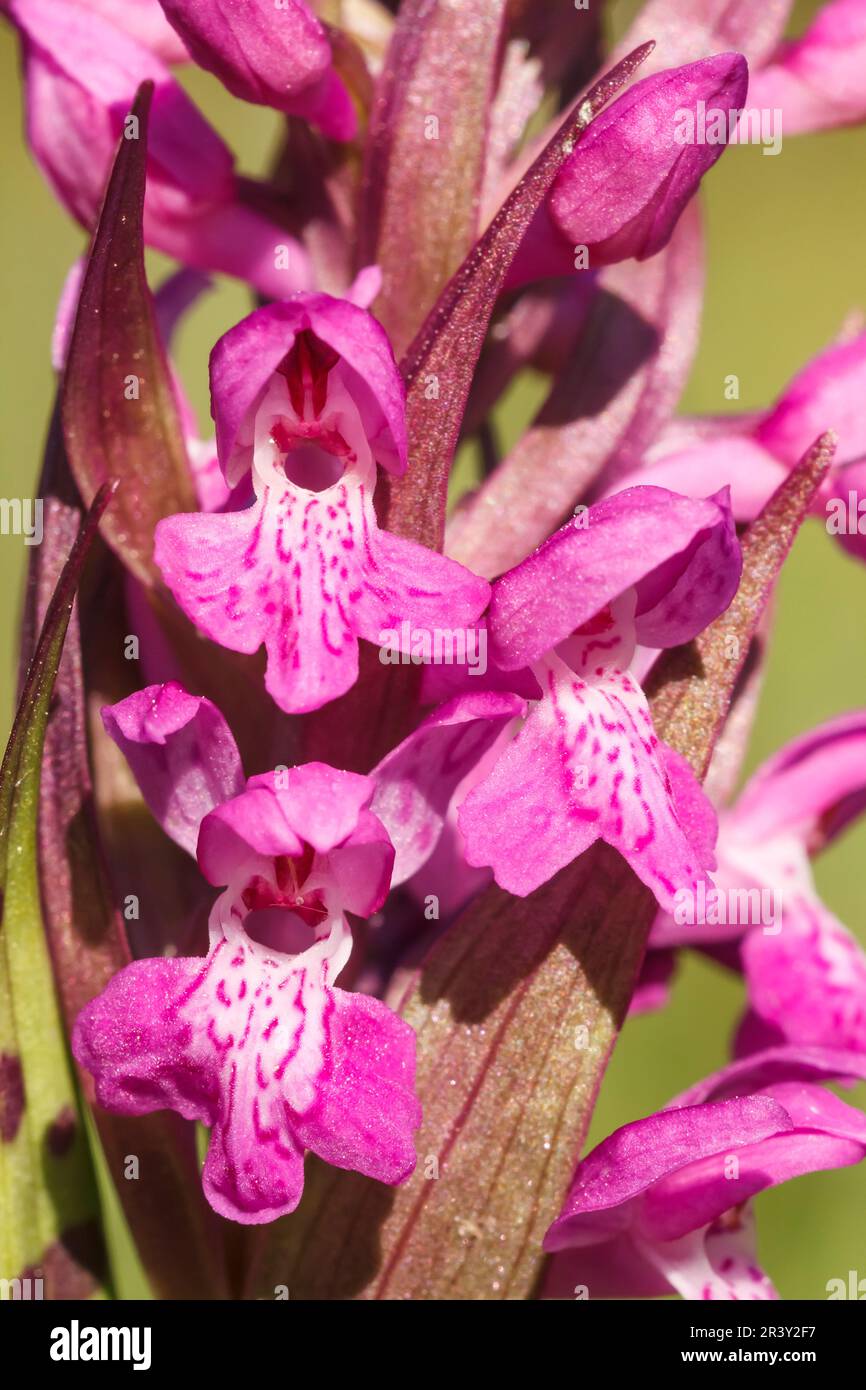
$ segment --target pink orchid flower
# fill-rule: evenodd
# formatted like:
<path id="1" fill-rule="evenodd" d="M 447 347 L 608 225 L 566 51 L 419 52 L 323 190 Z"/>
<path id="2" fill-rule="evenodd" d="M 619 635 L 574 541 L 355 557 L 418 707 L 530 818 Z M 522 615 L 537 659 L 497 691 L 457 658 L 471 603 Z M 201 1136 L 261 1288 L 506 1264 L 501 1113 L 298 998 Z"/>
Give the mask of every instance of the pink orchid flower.
<path id="1" fill-rule="evenodd" d="M 98 1100 L 108 1110 L 138 1115 L 166 1107 L 214 1127 L 203 1180 L 208 1201 L 223 1215 L 246 1224 L 265 1222 L 294 1209 L 301 1197 L 303 1149 L 388 1183 L 401 1182 L 414 1168 L 412 1134 L 421 1117 L 413 1092 L 414 1033 L 380 1001 L 334 986 L 352 950 L 348 913 L 367 919 L 380 909 L 390 886 L 406 881 L 432 854 L 453 789 L 522 704 L 515 696 L 482 694 L 458 697 L 426 720 L 366 778 L 312 763 L 244 779 L 239 752 L 223 717 L 211 702 L 172 683 L 148 687 L 103 710 L 104 727 L 125 755 L 153 814 L 170 837 L 197 860 L 206 879 L 223 890 L 210 908 L 208 957 L 139 960 L 120 973 L 79 1018 L 74 1041 L 77 1058 L 95 1077 Z"/>
<path id="2" fill-rule="evenodd" d="M 85 227 L 92 228 L 99 213 L 107 177 L 119 138 L 138 138 L 127 119 L 139 85 L 147 80 L 154 83 L 144 221 L 144 236 L 150 245 L 188 265 L 207 270 L 219 270 L 248 281 L 265 294 L 280 296 L 310 285 L 311 273 L 306 253 L 297 241 L 241 200 L 231 152 L 180 87 L 159 57 L 127 32 L 73 0 L 4 0 L 4 8 L 23 36 L 27 135 L 36 160 L 60 202 Z"/>
<path id="3" fill-rule="evenodd" d="M 353 941 L 346 913 L 367 917 L 383 905 L 395 854 L 385 828 L 368 807 L 376 787 L 371 779 L 313 763 L 244 780 L 236 745 L 221 715 L 210 702 L 171 685 L 143 690 L 102 712 L 106 728 L 130 761 L 150 807 L 168 834 L 196 857 L 205 876 L 221 890 L 210 911 L 208 957 L 139 960 L 120 972 L 78 1018 L 73 1044 L 77 1058 L 94 1076 L 100 1105 L 127 1115 L 167 1108 L 213 1127 L 202 1183 L 209 1201 L 220 1214 L 246 1224 L 266 1222 L 295 1209 L 303 1191 L 303 1151 L 310 1148 L 327 1162 L 396 1184 L 414 1169 L 413 1133 L 421 1119 L 414 1093 L 414 1033 L 380 1001 L 336 988 L 334 982 L 348 959 Z"/>
<path id="4" fill-rule="evenodd" d="M 331 66 L 331 50 L 325 30 L 304 0 L 285 0 L 277 6 L 273 0 L 237 0 L 229 7 L 202 0 L 161 0 L 162 9 L 196 63 L 216 75 L 232 94 L 244 100 L 273 107 L 319 124 L 326 135 L 344 141 L 355 134 L 357 122 L 348 91 Z"/>
<path id="5" fill-rule="evenodd" d="M 321 295 L 301 295 L 255 312 L 222 338 L 211 356 L 211 388 L 219 457 L 229 487 L 235 487 L 249 474 L 256 500 L 245 510 L 221 515 L 185 514 L 163 520 L 156 529 L 155 558 L 177 602 L 204 633 L 230 650 L 254 652 L 264 643 L 268 654 L 266 687 L 281 708 L 294 713 L 315 709 L 351 688 L 358 676 L 358 637 L 380 644 L 405 622 L 422 629 L 465 627 L 476 620 L 486 605 L 490 586 L 453 561 L 379 528 L 373 504 L 378 465 L 398 476 L 407 465 L 403 386 L 387 339 L 376 320 L 356 305 Z"/>
<path id="6" fill-rule="evenodd" d="M 829 1092 L 819 1083 L 866 1078 L 866 1061 L 862 1054 L 818 1048 L 781 1047 L 760 1052 L 720 1070 L 648 1118 L 627 1124 L 598 1145 L 578 1166 L 561 1214 L 545 1236 L 545 1248 L 554 1254 L 543 1292 L 550 1297 L 649 1297 L 676 1292 L 688 1299 L 764 1300 L 779 1297 L 756 1260 L 751 1199 L 759 1192 L 803 1174 L 859 1163 L 866 1154 L 866 1116 Z"/>
<path id="7" fill-rule="evenodd" d="M 844 548 L 861 559 L 866 557 L 866 429 L 861 402 L 866 391 L 866 332 L 824 350 L 795 377 L 772 408 L 755 419 L 676 423 L 652 450 L 646 464 L 618 481 L 613 491 L 642 482 L 671 488 L 691 496 L 701 496 L 715 487 L 730 486 L 733 513 L 738 522 L 751 522 L 816 438 L 829 427 L 839 436 L 835 463 L 812 508 Z"/>
<path id="8" fill-rule="evenodd" d="M 782 1042 L 866 1051 L 866 952 L 819 899 L 811 873 L 810 857 L 822 850 L 866 805 L 866 715 L 861 711 L 836 718 L 788 744 L 757 771 L 733 806 L 720 814 L 715 882 L 720 898 L 705 922 L 695 923 L 693 913 L 658 919 L 650 943 L 659 950 L 685 945 L 710 947 L 738 943 L 736 962 L 745 975 L 750 1009 L 740 1028 L 739 1049 Z"/>
<path id="9" fill-rule="evenodd" d="M 491 865 L 497 882 L 511 893 L 526 895 L 600 838 L 617 848 L 665 906 L 682 887 L 694 888 L 712 865 L 713 814 L 686 763 L 656 736 L 640 682 L 630 671 L 637 641 L 651 647 L 674 646 L 689 640 L 728 606 L 738 584 L 741 560 L 726 497 L 696 502 L 652 487 L 631 489 L 579 514 L 522 564 L 495 582 L 487 621 L 494 663 L 509 674 L 531 671 L 539 696 L 520 731 L 460 808 L 459 821 L 469 865 Z"/>

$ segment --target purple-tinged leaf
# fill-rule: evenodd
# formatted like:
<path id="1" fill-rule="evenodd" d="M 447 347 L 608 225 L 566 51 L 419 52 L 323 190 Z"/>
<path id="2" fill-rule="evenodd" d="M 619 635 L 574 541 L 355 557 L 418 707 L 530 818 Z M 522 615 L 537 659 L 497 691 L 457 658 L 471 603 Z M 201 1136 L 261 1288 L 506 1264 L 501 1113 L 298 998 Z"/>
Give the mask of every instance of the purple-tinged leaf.
<path id="1" fill-rule="evenodd" d="M 408 388 L 407 408 L 411 464 L 404 479 L 387 481 L 386 526 L 436 549 L 442 548 L 448 476 L 472 380 L 499 290 L 533 215 L 546 196 L 558 172 L 594 116 L 651 51 L 651 45 L 643 45 L 609 73 L 590 91 L 576 115 L 568 119 L 516 188 L 444 290 L 401 365 Z"/>
<path id="2" fill-rule="evenodd" d="M 6 1278 L 42 1278 L 38 1298 L 87 1298 L 105 1290 L 105 1259 L 95 1178 L 55 989 L 43 925 L 38 868 L 37 819 L 45 735 L 54 684 L 82 567 L 113 489 L 109 484 L 101 489 L 75 539 L 50 600 L 31 661 L 23 681 L 19 705 L 0 772 L 0 884 L 3 898 L 0 931 L 0 1264 Z"/>
<path id="3" fill-rule="evenodd" d="M 196 507 L 169 370 L 159 339 L 152 300 L 145 277 L 142 226 L 147 150 L 147 121 L 153 85 L 145 83 L 139 91 L 126 130 L 136 138 L 121 138 L 86 270 L 73 329 L 62 393 L 62 421 L 69 461 L 81 495 L 87 504 L 106 480 L 119 479 L 118 497 L 103 524 L 103 535 L 127 567 L 146 585 L 156 581 L 152 552 L 154 526 L 163 516 Z"/>
<path id="4" fill-rule="evenodd" d="M 67 1036 L 79 1012 L 130 959 L 123 923 L 110 887 L 96 818 L 88 752 L 86 699 L 83 681 L 79 605 L 75 605 L 56 679 L 46 731 L 38 821 L 39 869 L 43 922 Z M 221 1298 L 229 1294 L 216 1220 L 201 1196 L 194 1129 L 169 1113 L 138 1119 L 112 1115 L 95 1107 L 93 1117 L 109 1171 L 113 1177 L 133 1239 L 155 1292 L 163 1298 Z M 63 454 L 58 423 L 55 418 L 40 485 L 43 500 L 45 540 L 32 553 L 23 651 L 30 649 L 46 611 L 63 558 L 79 526 L 83 511 Z M 104 550 L 95 585 L 91 572 L 89 597 L 98 599 L 105 591 L 105 571 L 120 567 Z M 124 1166 L 130 1153 L 139 1159 L 139 1178 L 134 1182 L 125 1179 Z M 92 1088 L 91 1077 L 83 1073 L 80 1080 L 89 1099 Z M 123 894 L 134 891 L 128 881 Z"/>
<path id="5" fill-rule="evenodd" d="M 739 784 L 764 684 L 769 644 L 773 603 L 767 605 L 739 677 L 724 725 L 716 742 L 704 782 L 704 789 L 713 804 L 722 808 L 731 801 Z"/>
<path id="6" fill-rule="evenodd" d="M 566 363 L 532 426 L 474 496 L 465 501 L 448 525 L 446 553 L 488 579 L 518 564 L 559 525 L 607 466 L 611 479 L 638 460 L 673 413 L 689 372 L 697 341 L 703 284 L 701 236 L 697 206 L 693 203 L 685 212 L 667 248 L 646 262 L 626 261 L 603 270 L 587 322 L 571 359 Z"/>
<path id="7" fill-rule="evenodd" d="M 393 1194 L 366 1180 L 310 1166 L 304 1201 L 290 1224 L 261 1238 L 249 1290 L 263 1294 L 279 1276 L 299 1298 L 514 1299 L 530 1297 L 540 1271 L 542 1237 L 559 1210 L 588 1127 L 600 1081 L 634 990 L 655 910 L 654 900 L 610 847 L 600 842 L 531 896 L 517 900 L 493 885 L 467 908 L 433 947 L 399 1009 L 418 1033 L 418 1088 L 424 1109 L 416 1174 Z M 698 640 L 661 661 L 652 713 L 659 734 L 704 772 L 772 586 L 829 463 L 832 444 L 824 438 L 779 492 L 746 536 L 742 589 L 730 608 Z"/>
<path id="8" fill-rule="evenodd" d="M 375 311 L 388 332 L 398 356 L 406 349 L 444 286 L 475 242 L 490 107 L 496 85 L 507 0 L 466 0 L 457 6 L 447 0 L 407 0 L 401 5 L 373 108 L 368 138 L 358 265 L 377 263 L 384 278 Z"/>

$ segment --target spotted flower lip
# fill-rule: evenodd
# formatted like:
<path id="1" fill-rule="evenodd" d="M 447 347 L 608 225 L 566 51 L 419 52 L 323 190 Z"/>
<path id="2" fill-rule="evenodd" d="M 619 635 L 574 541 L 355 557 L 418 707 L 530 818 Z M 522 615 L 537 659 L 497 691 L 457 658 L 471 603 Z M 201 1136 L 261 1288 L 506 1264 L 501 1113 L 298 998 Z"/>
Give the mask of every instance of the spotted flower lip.
<path id="1" fill-rule="evenodd" d="M 488 775 L 466 796 L 457 816 L 470 866 L 491 865 L 499 885 L 523 897 L 597 840 L 604 839 L 620 851 L 663 906 L 672 904 L 679 889 L 693 890 L 713 866 L 714 814 L 685 762 L 656 737 L 643 691 L 629 670 L 637 641 L 656 646 L 677 645 L 690 639 L 728 606 L 739 581 L 741 559 L 726 496 L 695 503 L 660 489 L 636 487 L 596 506 L 563 528 L 528 559 L 495 583 L 487 621 L 493 658 L 505 672 L 530 668 L 542 692 L 516 738 L 506 747 Z"/>
<path id="2" fill-rule="evenodd" d="M 203 1175 L 204 1192 L 217 1213 L 245 1225 L 268 1222 L 295 1209 L 303 1192 L 303 1155 L 308 1148 L 329 1163 L 393 1184 L 406 1179 L 416 1164 L 412 1135 L 421 1118 L 414 1092 L 414 1036 L 410 1028 L 377 1000 L 332 987 L 328 958 L 315 946 L 294 957 L 262 947 L 238 931 L 218 938 L 206 958 L 139 960 L 120 972 L 79 1017 L 72 1040 L 76 1059 L 94 1075 L 99 1103 L 108 1109 L 136 1116 L 166 1107 L 212 1128 Z"/>
<path id="3" fill-rule="evenodd" d="M 802 1174 L 857 1163 L 866 1155 L 866 1117 L 823 1088 L 822 1082 L 866 1077 L 866 1060 L 861 1054 L 829 1049 L 782 1047 L 761 1052 L 719 1071 L 656 1114 L 622 1127 L 596 1147 L 578 1166 L 562 1211 L 544 1238 L 545 1249 L 555 1253 L 544 1291 L 549 1297 L 569 1296 L 577 1284 L 587 1287 L 592 1296 L 643 1296 L 675 1291 L 691 1299 L 770 1299 L 779 1297 L 755 1260 L 750 1200 L 761 1191 Z"/>
<path id="4" fill-rule="evenodd" d="M 355 132 L 357 121 L 347 90 L 331 67 L 331 52 L 326 32 L 304 0 L 288 0 L 277 6 L 270 0 L 244 0 L 229 7 L 202 0 L 160 0 L 166 16 L 197 63 L 220 78 L 229 91 L 243 100 L 274 107 L 289 114 L 305 117 L 322 126 L 323 133 L 337 139 L 349 139 Z"/>
<path id="5" fill-rule="evenodd" d="M 148 178 L 143 227 L 147 243 L 193 267 L 220 270 L 251 282 L 263 293 L 280 296 L 310 284 L 309 258 L 299 243 L 240 200 L 230 150 L 186 95 L 156 52 L 98 12 L 92 12 L 72 0 L 8 0 L 4 8 L 23 36 L 27 136 L 37 162 L 62 204 L 84 227 L 93 228 L 101 206 L 106 177 L 139 85 L 149 80 L 154 86 L 149 138 Z M 275 264 L 276 245 L 289 249 L 287 268 Z"/>
<path id="6" fill-rule="evenodd" d="M 211 384 L 218 453 L 229 487 L 251 472 L 254 501 L 248 509 L 222 515 L 186 514 L 164 519 L 156 529 L 154 558 L 177 602 L 204 633 L 229 649 L 251 653 L 264 644 L 269 655 L 265 686 L 282 709 L 292 713 L 314 710 L 348 690 L 358 677 L 358 638 L 380 644 L 384 631 L 400 631 L 403 622 L 424 630 L 470 626 L 485 608 L 490 586 L 456 563 L 379 528 L 373 504 L 378 466 L 399 474 L 407 460 L 403 388 L 387 339 L 378 324 L 358 305 L 321 295 L 301 295 L 255 312 L 222 339 L 211 356 Z"/>
<path id="7" fill-rule="evenodd" d="M 658 253 L 670 239 L 682 211 L 694 195 L 703 176 L 722 154 L 726 144 L 678 140 L 678 118 L 694 112 L 699 102 L 727 114 L 744 106 L 748 82 L 748 66 L 740 53 L 724 53 L 641 79 L 594 119 L 558 175 L 550 196 L 528 232 L 508 280 L 512 286 L 545 277 L 575 273 L 575 248 L 586 247 L 589 270 L 632 257 L 642 260 Z"/>

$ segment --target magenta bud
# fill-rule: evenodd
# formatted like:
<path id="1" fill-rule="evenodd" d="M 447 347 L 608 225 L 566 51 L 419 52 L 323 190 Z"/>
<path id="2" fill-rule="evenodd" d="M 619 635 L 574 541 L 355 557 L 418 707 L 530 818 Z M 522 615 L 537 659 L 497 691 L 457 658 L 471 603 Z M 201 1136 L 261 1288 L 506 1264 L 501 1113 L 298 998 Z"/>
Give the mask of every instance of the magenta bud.
<path id="1" fill-rule="evenodd" d="M 633 257 L 641 261 L 657 253 L 668 243 L 679 218 L 707 170 L 717 161 L 736 126 L 748 89 L 748 66 L 741 54 L 725 53 L 639 80 L 594 119 L 557 177 L 546 205 L 539 212 L 513 266 L 509 281 L 512 286 L 541 278 L 602 266 Z"/>
<path id="2" fill-rule="evenodd" d="M 331 138 L 348 139 L 355 133 L 355 114 L 347 91 L 331 67 L 331 49 L 325 30 L 304 0 L 232 0 L 231 5 L 215 5 L 212 0 L 161 0 L 165 15 L 182 39 L 197 64 L 216 75 L 233 95 L 247 101 L 311 119 Z"/>

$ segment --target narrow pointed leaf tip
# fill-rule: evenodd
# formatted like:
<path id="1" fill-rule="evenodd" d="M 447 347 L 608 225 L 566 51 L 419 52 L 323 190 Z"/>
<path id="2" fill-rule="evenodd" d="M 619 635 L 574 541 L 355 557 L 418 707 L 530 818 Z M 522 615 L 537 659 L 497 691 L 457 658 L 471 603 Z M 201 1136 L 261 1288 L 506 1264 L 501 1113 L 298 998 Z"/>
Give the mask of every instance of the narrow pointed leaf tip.
<path id="1" fill-rule="evenodd" d="M 195 508 L 195 500 L 172 383 L 157 329 L 152 298 L 145 277 L 142 225 L 147 156 L 148 120 L 153 87 L 146 82 L 139 90 L 119 146 L 83 280 L 62 389 L 62 423 L 71 470 L 86 504 L 92 500 L 103 482 L 114 477 L 121 483 L 116 502 L 102 524 L 105 539 L 136 577 L 150 587 L 156 578 L 152 560 L 153 534 L 157 522 L 166 514 Z"/>
<path id="2" fill-rule="evenodd" d="M 445 288 L 400 365 L 406 384 L 411 466 L 404 479 L 391 481 L 386 523 L 389 529 L 439 550 L 443 545 L 448 478 L 472 380 L 497 298 L 513 260 L 538 208 L 547 196 L 562 165 L 571 154 L 594 114 L 624 85 L 653 48 L 646 43 L 625 58 L 592 88 L 577 113 L 568 119 L 533 164 Z"/>

